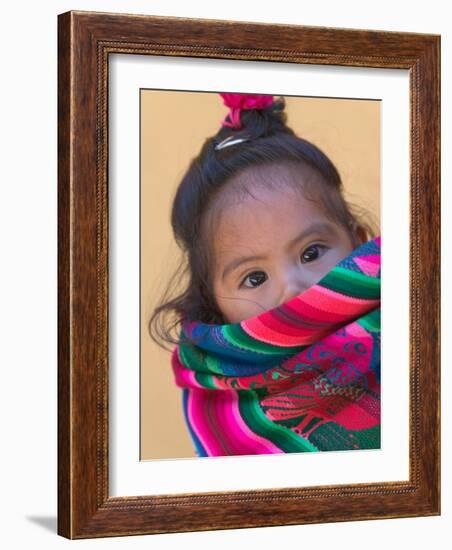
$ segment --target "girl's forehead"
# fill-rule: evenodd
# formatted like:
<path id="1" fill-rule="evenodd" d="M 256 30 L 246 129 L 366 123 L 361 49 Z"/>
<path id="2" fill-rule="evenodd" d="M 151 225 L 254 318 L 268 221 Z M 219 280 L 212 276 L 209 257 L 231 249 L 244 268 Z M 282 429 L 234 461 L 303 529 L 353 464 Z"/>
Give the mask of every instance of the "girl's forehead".
<path id="1" fill-rule="evenodd" d="M 325 219 L 327 214 L 321 198 L 321 186 L 318 175 L 308 168 L 275 165 L 275 166 L 260 167 L 245 171 L 226 182 L 217 194 L 205 217 L 204 233 L 210 241 L 209 248 L 215 255 L 223 245 L 244 244 L 261 240 L 263 235 L 278 235 L 279 239 L 301 229 L 315 219 Z"/>
<path id="2" fill-rule="evenodd" d="M 301 190 L 317 173 L 310 167 L 303 164 L 296 164 L 292 162 L 283 164 L 281 163 L 272 163 L 249 167 L 241 171 L 227 181 L 223 188 L 225 194 L 245 194 L 249 191 L 257 191 L 263 188 L 274 189 L 291 188 L 295 190 Z"/>
<path id="3" fill-rule="evenodd" d="M 267 190 L 255 198 L 249 197 L 238 204 L 228 206 L 223 213 L 220 223 L 216 226 L 214 238 L 216 252 L 221 255 L 222 251 L 232 255 L 245 248 L 264 250 L 268 253 L 272 250 L 285 246 L 310 227 L 314 225 L 330 224 L 322 208 L 315 202 L 306 200 L 302 195 L 291 190 L 285 191 Z"/>
<path id="4" fill-rule="evenodd" d="M 303 203 L 307 200 L 321 204 L 320 197 L 320 184 L 318 175 L 308 168 L 285 165 L 270 165 L 256 167 L 244 171 L 226 182 L 217 194 L 211 209 L 215 214 L 217 222 L 226 215 L 231 215 L 235 208 L 245 205 L 249 209 L 257 210 L 272 204 L 296 200 Z"/>

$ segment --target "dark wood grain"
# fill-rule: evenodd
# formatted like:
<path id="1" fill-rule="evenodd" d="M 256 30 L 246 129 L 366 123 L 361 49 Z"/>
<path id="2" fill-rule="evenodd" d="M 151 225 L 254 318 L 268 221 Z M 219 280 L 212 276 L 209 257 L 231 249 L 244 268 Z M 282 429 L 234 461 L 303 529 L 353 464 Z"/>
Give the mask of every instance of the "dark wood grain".
<path id="1" fill-rule="evenodd" d="M 71 244 L 70 231 L 70 123 L 71 101 L 70 71 L 71 67 L 69 55 L 70 51 L 70 34 L 59 31 L 58 36 L 58 187 L 58 531 L 70 537 L 70 512 L 72 505 L 70 496 L 71 490 L 71 452 L 70 448 L 71 430 L 70 391 L 71 352 L 70 339 L 70 304 L 71 300 L 70 285 L 70 248 Z M 70 15 L 61 16 L 60 24 L 64 22 L 67 27 Z"/>
<path id="2" fill-rule="evenodd" d="M 206 20 L 82 12 L 68 12 L 58 16 L 58 412 L 58 533 L 69 538 L 77 538 L 253 527 L 440 514 L 439 363 L 440 339 L 440 181 L 439 111 L 440 37 L 434 35 Z M 110 497 L 108 493 L 108 106 L 108 56 L 112 53 L 180 56 L 410 69 L 411 135 L 410 240 L 410 481 L 280 489 L 134 497 Z"/>

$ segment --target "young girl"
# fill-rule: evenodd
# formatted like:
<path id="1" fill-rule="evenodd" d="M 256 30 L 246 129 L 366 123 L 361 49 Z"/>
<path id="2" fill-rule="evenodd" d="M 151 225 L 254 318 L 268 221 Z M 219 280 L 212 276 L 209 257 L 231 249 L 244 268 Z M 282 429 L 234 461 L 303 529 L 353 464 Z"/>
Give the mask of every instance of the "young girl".
<path id="1" fill-rule="evenodd" d="M 343 198 L 341 178 L 330 159 L 313 144 L 297 136 L 287 125 L 284 100 L 262 95 L 220 94 L 230 110 L 217 134 L 205 142 L 198 156 L 193 159 L 177 190 L 171 218 L 175 239 L 187 257 L 184 275 L 190 276 L 184 293 L 164 302 L 155 310 L 149 325 L 151 337 L 159 344 L 173 343 L 172 364 L 176 384 L 182 389 L 184 416 L 198 456 L 212 456 L 380 448 L 380 238 Z M 177 339 L 170 333 L 178 328 Z"/>

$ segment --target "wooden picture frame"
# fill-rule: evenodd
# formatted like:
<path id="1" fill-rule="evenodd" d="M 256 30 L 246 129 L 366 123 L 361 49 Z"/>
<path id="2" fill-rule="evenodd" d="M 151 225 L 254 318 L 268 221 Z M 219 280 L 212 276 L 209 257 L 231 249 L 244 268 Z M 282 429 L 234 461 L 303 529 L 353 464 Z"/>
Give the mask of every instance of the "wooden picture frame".
<path id="1" fill-rule="evenodd" d="M 440 37 L 436 35 L 358 30 L 71 11 L 58 16 L 58 533 L 67 539 L 223 529 L 434 515 L 440 514 L 440 81 Z M 293 488 L 143 496 L 109 497 L 108 480 L 109 445 L 108 268 L 108 97 L 109 55 L 115 53 L 270 61 L 306 64 L 405 69 L 410 73 L 410 295 L 409 480 Z"/>

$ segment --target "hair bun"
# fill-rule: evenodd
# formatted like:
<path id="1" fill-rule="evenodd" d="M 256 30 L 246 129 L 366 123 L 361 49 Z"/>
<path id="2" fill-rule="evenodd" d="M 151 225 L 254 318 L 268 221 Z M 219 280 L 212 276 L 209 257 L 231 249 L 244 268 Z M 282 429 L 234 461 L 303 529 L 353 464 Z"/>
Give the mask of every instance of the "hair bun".
<path id="1" fill-rule="evenodd" d="M 236 94 L 220 93 L 220 95 L 223 99 L 224 105 L 231 108 L 250 109 L 261 109 L 266 107 L 272 104 L 274 100 L 274 95 L 242 94 Z"/>
<path id="2" fill-rule="evenodd" d="M 214 139 L 215 146 L 230 136 L 237 138 L 246 137 L 248 142 L 263 137 L 269 137 L 273 135 L 282 133 L 287 134 L 293 134 L 293 130 L 287 126 L 287 116 L 285 112 L 285 100 L 283 96 L 278 96 L 259 94 L 220 94 L 222 98 L 224 105 L 230 109 Z"/>
<path id="3" fill-rule="evenodd" d="M 219 95 L 223 98 L 223 102 L 225 106 L 229 107 L 230 111 L 223 121 L 221 125 L 237 129 L 242 129 L 242 124 L 240 115 L 242 110 L 246 110 L 265 109 L 274 103 L 274 95 L 252 94 L 238 94 L 220 93 Z"/>

